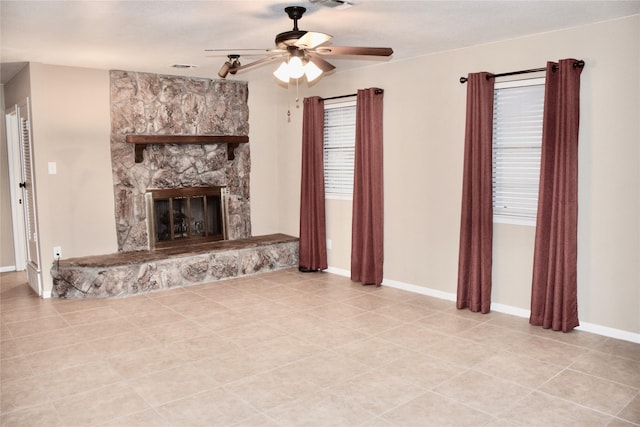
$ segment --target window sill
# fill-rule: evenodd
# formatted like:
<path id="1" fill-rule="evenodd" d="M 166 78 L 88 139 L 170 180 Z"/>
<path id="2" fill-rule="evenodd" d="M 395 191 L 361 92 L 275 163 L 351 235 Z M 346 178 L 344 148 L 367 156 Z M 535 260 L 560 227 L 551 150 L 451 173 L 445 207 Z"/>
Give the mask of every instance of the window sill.
<path id="1" fill-rule="evenodd" d="M 525 226 L 534 227 L 535 229 L 536 224 L 536 220 L 531 218 L 511 217 L 495 215 L 493 217 L 493 223 L 502 224 L 518 225 Z"/>

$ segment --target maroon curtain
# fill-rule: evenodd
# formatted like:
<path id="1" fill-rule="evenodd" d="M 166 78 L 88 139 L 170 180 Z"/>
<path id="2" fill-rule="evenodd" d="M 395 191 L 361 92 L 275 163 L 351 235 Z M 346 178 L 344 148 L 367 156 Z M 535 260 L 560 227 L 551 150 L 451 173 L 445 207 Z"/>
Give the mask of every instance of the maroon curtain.
<path id="1" fill-rule="evenodd" d="M 550 62 L 547 64 L 539 194 L 534 255 L 530 324 L 567 332 L 579 325 L 577 310 L 577 216 L 579 97 L 581 68 L 574 59 L 565 59 L 556 64 Z"/>
<path id="2" fill-rule="evenodd" d="M 300 217 L 299 248 L 299 270 L 304 271 L 314 271 L 327 269 L 325 208 L 323 147 L 324 141 L 324 100 L 319 97 L 304 98 L 303 105 L 303 125 Z"/>
<path id="3" fill-rule="evenodd" d="M 355 156 L 352 225 L 351 274 L 352 280 L 368 284 L 381 285 L 383 278 L 383 123 L 383 90 L 374 88 L 359 90 L 357 91 Z"/>
<path id="4" fill-rule="evenodd" d="M 487 78 L 488 74 L 483 72 L 468 75 L 463 181 L 458 276 L 456 307 L 460 309 L 467 308 L 474 312 L 489 313 L 491 301 L 493 216 L 492 203 L 492 147 L 494 78 Z"/>

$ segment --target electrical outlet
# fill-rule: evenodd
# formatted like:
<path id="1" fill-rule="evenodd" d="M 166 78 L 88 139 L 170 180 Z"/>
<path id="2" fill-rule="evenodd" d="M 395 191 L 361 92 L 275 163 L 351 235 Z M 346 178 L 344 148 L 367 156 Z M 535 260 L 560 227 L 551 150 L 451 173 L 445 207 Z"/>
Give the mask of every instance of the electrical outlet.
<path id="1" fill-rule="evenodd" d="M 53 250 L 54 256 L 55 259 L 62 258 L 62 250 L 60 246 L 56 246 L 52 248 L 54 249 Z"/>

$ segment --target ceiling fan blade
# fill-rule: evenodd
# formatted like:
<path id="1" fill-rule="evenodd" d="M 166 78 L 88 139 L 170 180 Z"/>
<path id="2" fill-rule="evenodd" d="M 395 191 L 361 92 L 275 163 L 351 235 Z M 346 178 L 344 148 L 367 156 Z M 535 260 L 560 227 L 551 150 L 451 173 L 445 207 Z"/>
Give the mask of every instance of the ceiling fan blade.
<path id="1" fill-rule="evenodd" d="M 205 56 L 213 58 L 216 57 L 229 57 L 230 55 L 246 57 L 250 57 L 263 56 L 270 53 L 268 49 L 255 49 L 241 48 L 239 49 L 205 49 L 204 51 L 209 53 Z"/>
<path id="2" fill-rule="evenodd" d="M 316 32 L 308 31 L 295 42 L 294 45 L 302 49 L 312 49 L 326 42 L 332 38 L 332 36 L 327 34 Z"/>
<path id="3" fill-rule="evenodd" d="M 287 55 L 284 54 L 277 54 L 260 59 L 231 69 L 231 72 L 234 73 L 238 71 L 264 64 L 284 57 L 285 56 Z"/>
<path id="4" fill-rule="evenodd" d="M 379 56 L 389 56 L 393 54 L 393 49 L 385 47 L 359 47 L 337 46 L 323 46 L 325 47 L 320 47 L 314 50 L 316 53 L 324 55 L 356 55 Z"/>
<path id="5" fill-rule="evenodd" d="M 206 52 L 229 52 L 248 51 L 265 52 L 269 50 L 270 49 L 258 48 L 254 49 L 250 48 L 240 48 L 238 49 L 205 49 Z"/>
<path id="6" fill-rule="evenodd" d="M 227 57 L 231 54 L 227 53 L 211 53 L 204 56 L 211 58 L 223 57 Z M 266 52 L 260 53 L 244 53 L 244 52 L 240 54 L 243 58 L 250 57 L 264 56 Z"/>
<path id="7" fill-rule="evenodd" d="M 331 71 L 336 68 L 335 67 L 327 61 L 315 54 L 310 52 L 306 53 L 309 57 L 310 61 L 320 68 L 323 72 L 327 72 Z"/>

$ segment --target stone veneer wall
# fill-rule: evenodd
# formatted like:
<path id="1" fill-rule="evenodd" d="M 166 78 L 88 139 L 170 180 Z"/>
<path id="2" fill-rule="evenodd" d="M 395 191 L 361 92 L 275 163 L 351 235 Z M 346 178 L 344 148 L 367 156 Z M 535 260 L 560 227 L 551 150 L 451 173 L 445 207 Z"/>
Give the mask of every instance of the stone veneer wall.
<path id="1" fill-rule="evenodd" d="M 235 150 L 235 160 L 227 160 L 227 144 L 195 145 L 148 145 L 144 152 L 144 162 L 134 163 L 134 146 L 125 142 L 126 134 L 189 135 L 249 135 L 247 82 L 182 77 L 122 71 L 110 71 L 111 100 L 111 152 L 114 184 L 117 237 L 119 252 L 149 249 L 144 195 L 148 188 L 156 189 L 207 186 L 227 186 L 229 191 L 228 210 L 228 239 L 233 240 L 251 237 L 249 190 L 250 154 L 249 144 L 241 144 Z"/>

